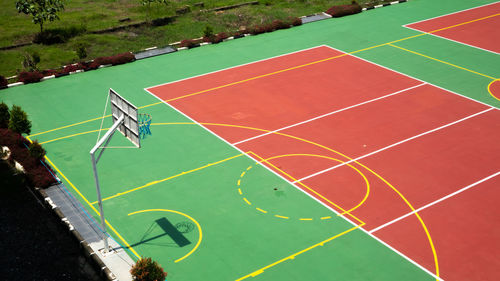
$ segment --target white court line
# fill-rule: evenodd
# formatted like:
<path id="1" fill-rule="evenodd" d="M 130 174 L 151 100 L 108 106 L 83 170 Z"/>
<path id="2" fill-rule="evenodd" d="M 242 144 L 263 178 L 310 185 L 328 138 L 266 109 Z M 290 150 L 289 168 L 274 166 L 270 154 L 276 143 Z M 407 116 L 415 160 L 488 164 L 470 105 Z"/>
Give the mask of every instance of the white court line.
<path id="1" fill-rule="evenodd" d="M 406 139 L 387 146 L 372 152 L 356 158 L 342 163 L 332 167 L 323 170 L 302 178 L 295 181 L 293 183 L 299 182 L 313 177 L 335 169 L 340 167 L 362 159 L 375 154 L 396 146 L 412 140 L 434 132 L 456 124 L 472 118 L 485 113 L 496 108 L 489 108 L 482 111 L 468 116 L 464 118 L 455 121 L 447 124 L 422 133 Z"/>
<path id="2" fill-rule="evenodd" d="M 478 49 L 484 51 L 492 53 L 498 55 L 499 53 L 492 50 L 486 49 L 473 45 L 468 44 L 463 42 L 458 41 L 432 33 L 427 32 L 410 27 L 406 26 L 402 26 L 404 27 L 418 32 L 424 33 L 428 35 L 434 36 L 438 38 L 447 40 L 459 44 Z"/>
<path id="3" fill-rule="evenodd" d="M 494 109 L 500 110 L 500 109 L 486 103 L 482 102 L 461 94 L 434 84 L 427 81 L 424 81 L 415 77 L 401 72 L 385 66 L 379 64 L 360 57 L 355 55 L 351 53 L 345 52 L 339 49 L 326 45 L 325 46 L 339 52 L 345 53 L 354 58 L 356 58 L 366 62 L 380 67 L 399 74 L 421 82 L 426 83 L 440 89 L 445 91 L 456 95 L 460 97 L 486 106 L 492 108 L 496 108 Z"/>
<path id="4" fill-rule="evenodd" d="M 388 248 L 406 260 L 431 276 L 437 280 L 442 281 L 444 280 L 437 276 L 426 268 L 416 262 L 412 259 L 407 256 L 394 248 L 366 230 L 355 223 L 326 204 L 296 185 L 296 184 L 291 182 L 283 176 L 279 174 L 275 171 L 265 165 L 260 165 L 269 171 L 273 174 L 292 185 L 297 189 L 311 198 L 334 213 L 345 220 L 350 224 L 354 226 L 358 226 L 358 229 Z M 186 114 L 181 111 L 170 104 L 162 100 L 158 97 L 146 89 L 143 89 L 154 97 L 161 101 L 168 106 L 188 119 L 195 123 L 202 128 L 208 132 L 232 147 L 253 161 L 258 161 L 237 147 L 233 145 L 226 140 L 198 122 Z"/>
<path id="5" fill-rule="evenodd" d="M 284 130 L 310 122 L 319 119 L 350 109 L 363 105 L 379 100 L 395 95 L 399 94 L 412 89 L 417 88 L 426 84 L 425 82 L 414 86 L 386 95 L 373 99 L 366 101 L 350 106 L 334 111 L 316 117 L 297 123 L 275 130 L 249 138 L 244 140 L 233 143 L 233 145 L 237 145 L 245 142 L 271 134 Z"/>
<path id="6" fill-rule="evenodd" d="M 405 27 L 407 26 L 405 25 L 410 25 L 419 23 L 442 17 L 459 13 L 483 7 L 496 4 L 500 2 L 500 1 L 497 1 L 497 2 L 486 4 L 470 8 L 465 9 L 450 13 L 445 14 L 430 18 L 414 22 L 403 25 Z"/>
<path id="7" fill-rule="evenodd" d="M 405 218 L 421 211 L 438 203 L 454 196 L 475 186 L 479 184 L 497 176 L 500 175 L 500 171 L 480 180 L 472 184 L 454 192 L 437 200 L 426 205 L 418 209 L 393 220 L 377 227 L 367 232 L 372 233 L 373 233 L 388 226 L 401 220 Z"/>
<path id="8" fill-rule="evenodd" d="M 262 59 L 238 65 L 225 68 L 210 72 L 204 73 L 197 75 L 188 77 L 173 81 L 160 84 L 148 87 L 143 90 L 149 91 L 150 95 L 149 89 L 157 87 L 175 83 L 191 79 L 224 71 L 254 64 L 282 57 L 299 53 L 323 47 L 329 47 L 325 45 L 320 45 L 313 47 L 299 50 L 275 56 Z M 331 56 L 326 57 L 330 59 Z"/>

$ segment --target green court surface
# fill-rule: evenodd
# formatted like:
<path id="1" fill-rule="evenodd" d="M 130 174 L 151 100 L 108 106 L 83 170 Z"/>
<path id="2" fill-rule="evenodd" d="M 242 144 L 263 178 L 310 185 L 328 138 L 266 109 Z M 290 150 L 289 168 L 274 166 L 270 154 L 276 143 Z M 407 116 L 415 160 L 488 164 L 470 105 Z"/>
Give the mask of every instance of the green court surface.
<path id="1" fill-rule="evenodd" d="M 31 139 L 43 143 L 49 159 L 67 188 L 89 209 L 97 208 L 97 199 L 89 152 L 96 141 L 108 89 L 112 88 L 154 118 L 152 123 L 172 123 L 151 126 L 152 135 L 143 140 L 141 149 L 108 148 L 98 165 L 107 221 L 113 228 L 108 232 L 120 243 L 129 246 L 131 257 L 149 256 L 160 263 L 168 273 L 167 280 L 309 280 L 435 280 L 433 268 L 425 271 L 361 229 L 362 222 L 350 216 L 342 217 L 230 145 L 196 124 L 174 124 L 191 121 L 146 92 L 145 88 L 321 45 L 327 45 L 375 63 L 495 107 L 500 107 L 500 102 L 488 93 L 487 86 L 500 75 L 500 56 L 430 35 L 411 37 L 422 33 L 402 27 L 406 24 L 489 3 L 496 1 L 440 0 L 413 0 L 405 3 L 368 11 L 348 17 L 321 21 L 286 30 L 239 39 L 147 59 L 128 64 L 7 89 L 0 92 L 0 99 L 10 105 L 19 104 L 28 114 L 33 123 Z M 116 147 L 132 145 L 117 133 L 109 146 Z M 104 118 L 104 129 L 111 126 L 111 118 Z M 170 222 L 178 231 L 166 232 Z M 90 211 L 97 218 L 98 213 Z"/>

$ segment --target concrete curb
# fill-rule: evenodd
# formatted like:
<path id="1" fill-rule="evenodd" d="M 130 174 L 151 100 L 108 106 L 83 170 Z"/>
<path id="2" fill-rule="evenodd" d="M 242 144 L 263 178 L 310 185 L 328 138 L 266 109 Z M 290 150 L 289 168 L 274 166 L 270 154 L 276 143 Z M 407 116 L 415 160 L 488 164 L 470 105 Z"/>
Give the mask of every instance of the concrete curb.
<path id="1" fill-rule="evenodd" d="M 397 0 L 399 1 L 395 1 L 388 3 L 386 3 L 370 7 L 366 8 L 363 8 L 362 11 L 372 10 L 373 9 L 380 8 L 384 7 L 401 3 L 407 2 L 410 0 Z"/>

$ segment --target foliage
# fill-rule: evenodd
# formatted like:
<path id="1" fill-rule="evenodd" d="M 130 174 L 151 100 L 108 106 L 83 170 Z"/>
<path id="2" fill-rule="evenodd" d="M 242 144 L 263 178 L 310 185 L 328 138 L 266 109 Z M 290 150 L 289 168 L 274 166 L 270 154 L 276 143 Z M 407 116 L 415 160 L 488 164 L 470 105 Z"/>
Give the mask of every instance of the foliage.
<path id="1" fill-rule="evenodd" d="M 31 156 L 29 151 L 25 145 L 28 141 L 19 134 L 8 129 L 4 129 L 0 128 L 0 146 L 8 146 L 11 152 L 10 156 L 8 160 L 11 164 L 15 161 L 19 162 L 23 167 L 27 174 L 27 178 L 30 184 L 37 187 L 44 188 L 51 186 L 56 181 L 52 175 L 56 173 L 42 160 L 40 160 Z"/>
<path id="2" fill-rule="evenodd" d="M 23 57 L 23 61 L 22 64 L 24 69 L 28 71 L 34 71 L 38 70 L 37 66 L 40 62 L 40 55 L 36 52 L 32 52 L 34 53 L 25 53 Z"/>
<path id="3" fill-rule="evenodd" d="M 87 54 L 86 45 L 82 43 L 80 43 L 76 45 L 76 52 L 79 59 L 83 59 L 87 57 Z"/>
<path id="4" fill-rule="evenodd" d="M 28 72 L 24 71 L 18 74 L 18 81 L 26 84 L 39 82 L 43 77 L 43 74 L 37 71 Z"/>
<path id="5" fill-rule="evenodd" d="M 30 134 L 31 130 L 31 122 L 28 118 L 27 114 L 19 106 L 13 105 L 11 110 L 10 111 L 10 118 L 8 128 L 11 130 L 20 134 Z"/>
<path id="6" fill-rule="evenodd" d="M 325 12 L 333 17 L 340 17 L 359 13 L 362 11 L 362 7 L 355 1 L 351 1 L 353 2 L 349 5 L 341 5 L 333 6 Z"/>
<path id="7" fill-rule="evenodd" d="M 164 281 L 167 275 L 167 274 L 159 264 L 155 261 L 150 258 L 143 257 L 137 261 L 130 271 L 132 275 L 134 280 L 139 281 Z"/>
<path id="8" fill-rule="evenodd" d="M 5 77 L 0 75 L 0 89 L 4 88 L 8 86 L 8 81 Z"/>
<path id="9" fill-rule="evenodd" d="M 64 10 L 64 5 L 63 0 L 16 0 L 16 8 L 19 13 L 23 13 L 32 16 L 33 23 L 40 25 L 40 32 L 43 33 L 43 26 L 44 22 L 49 21 L 59 20 L 57 13 L 62 10 Z"/>
<path id="10" fill-rule="evenodd" d="M 44 148 L 39 144 L 37 140 L 35 140 L 29 144 L 29 152 L 31 156 L 32 157 L 38 160 L 42 160 L 46 153 L 46 152 Z"/>
<path id="11" fill-rule="evenodd" d="M 9 123 L 10 117 L 10 113 L 8 105 L 3 102 L 1 103 L 0 104 L 0 128 L 7 128 Z"/>
<path id="12" fill-rule="evenodd" d="M 181 41 L 180 46 L 181 47 L 193 48 L 199 46 L 199 44 L 194 40 L 190 39 L 186 39 Z"/>
<path id="13" fill-rule="evenodd" d="M 206 25 L 208 26 L 205 26 L 205 28 L 203 32 L 204 36 L 204 37 L 208 37 L 209 38 L 213 36 L 214 36 L 214 32 L 212 27 L 210 25 Z"/>

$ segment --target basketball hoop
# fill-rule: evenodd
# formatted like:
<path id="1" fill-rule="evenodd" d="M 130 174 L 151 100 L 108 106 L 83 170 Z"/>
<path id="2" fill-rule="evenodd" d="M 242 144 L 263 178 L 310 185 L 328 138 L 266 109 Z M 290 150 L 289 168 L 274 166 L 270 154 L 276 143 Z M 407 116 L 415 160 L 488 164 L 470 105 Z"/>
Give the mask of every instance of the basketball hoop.
<path id="1" fill-rule="evenodd" d="M 144 139 L 147 135 L 151 135 L 150 127 L 152 119 L 151 115 L 144 113 L 139 113 L 138 116 L 139 134 L 140 138 Z"/>

